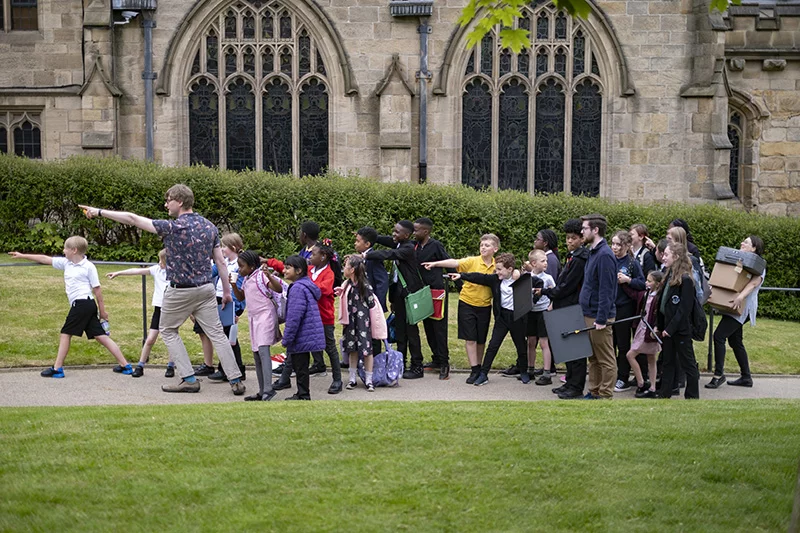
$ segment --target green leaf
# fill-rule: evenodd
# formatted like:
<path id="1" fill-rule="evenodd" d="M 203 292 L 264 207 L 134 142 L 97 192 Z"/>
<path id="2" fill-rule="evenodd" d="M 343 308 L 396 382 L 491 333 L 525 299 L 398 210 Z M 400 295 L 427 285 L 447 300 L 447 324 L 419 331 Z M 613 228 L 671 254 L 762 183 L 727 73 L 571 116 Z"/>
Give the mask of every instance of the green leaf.
<path id="1" fill-rule="evenodd" d="M 518 29 L 504 28 L 499 33 L 500 41 L 503 48 L 507 48 L 516 54 L 525 48 L 530 46 L 530 31 L 523 29 Z"/>

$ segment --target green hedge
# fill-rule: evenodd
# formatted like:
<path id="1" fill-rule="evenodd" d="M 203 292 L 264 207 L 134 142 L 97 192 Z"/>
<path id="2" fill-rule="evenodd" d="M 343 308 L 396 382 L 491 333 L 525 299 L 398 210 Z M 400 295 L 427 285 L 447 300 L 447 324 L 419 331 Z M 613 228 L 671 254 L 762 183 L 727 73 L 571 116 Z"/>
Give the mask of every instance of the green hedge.
<path id="1" fill-rule="evenodd" d="M 560 195 L 530 195 L 511 191 L 480 192 L 464 187 L 380 183 L 369 179 L 331 175 L 298 179 L 264 173 L 219 171 L 203 167 L 169 168 L 143 162 L 114 159 L 77 158 L 46 163 L 0 155 L 0 249 L 59 254 L 65 237 L 75 233 L 88 237 L 91 257 L 107 260 L 152 260 L 160 247 L 159 238 L 106 220 L 88 221 L 76 206 L 80 203 L 123 210 L 154 218 L 164 218 L 163 193 L 174 183 L 187 183 L 196 194 L 196 210 L 217 224 L 222 231 L 238 231 L 248 247 L 282 258 L 296 251 L 299 224 L 308 219 L 316 220 L 341 254 L 352 251 L 353 231 L 368 224 L 389 233 L 396 220 L 427 216 L 435 220 L 434 236 L 443 241 L 454 258 L 477 253 L 479 235 L 492 231 L 501 238 L 502 250 L 522 256 L 531 249 L 536 231 L 550 226 L 560 234 L 565 219 L 596 211 L 609 217 L 610 229 L 627 227 L 636 222 L 646 223 L 653 235 L 664 235 L 669 222 L 675 218 L 687 219 L 707 266 L 712 264 L 718 246 L 736 247 L 747 234 L 758 234 L 765 240 L 769 287 L 800 287 L 800 220 L 742 213 L 711 205 L 662 204 L 648 205 Z M 759 312 L 774 318 L 800 320 L 800 297 L 778 293 L 761 293 Z"/>

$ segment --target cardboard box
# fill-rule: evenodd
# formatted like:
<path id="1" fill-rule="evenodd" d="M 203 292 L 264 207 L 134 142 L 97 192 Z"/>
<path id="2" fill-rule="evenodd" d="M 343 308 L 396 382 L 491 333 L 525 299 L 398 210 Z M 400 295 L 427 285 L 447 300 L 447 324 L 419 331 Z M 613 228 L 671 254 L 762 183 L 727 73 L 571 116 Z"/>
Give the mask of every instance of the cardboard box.
<path id="1" fill-rule="evenodd" d="M 741 312 L 733 309 L 732 304 L 733 300 L 737 297 L 739 293 L 734 291 L 712 286 L 711 294 L 707 303 L 717 310 L 722 312 L 737 315 Z"/>
<path id="2" fill-rule="evenodd" d="M 744 269 L 741 265 L 733 265 L 717 262 L 714 266 L 711 276 L 708 283 L 715 288 L 720 288 L 730 290 L 738 293 L 742 291 L 747 284 L 752 278 L 752 274 Z"/>

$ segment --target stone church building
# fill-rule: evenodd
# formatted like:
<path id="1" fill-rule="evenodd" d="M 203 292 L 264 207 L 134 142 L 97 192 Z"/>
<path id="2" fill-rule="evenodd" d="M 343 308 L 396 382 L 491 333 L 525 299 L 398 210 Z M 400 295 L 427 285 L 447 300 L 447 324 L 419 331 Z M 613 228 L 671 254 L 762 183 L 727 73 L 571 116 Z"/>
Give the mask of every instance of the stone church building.
<path id="1" fill-rule="evenodd" d="M 754 211 L 786 215 L 800 215 L 800 0 L 744 1 L 723 14 L 709 12 L 708 0 L 592 0 L 588 19 L 571 19 L 546 0 L 532 0 L 514 26 L 530 30 L 530 47 L 517 55 L 501 48 L 496 29 L 474 47 L 467 47 L 467 30 L 456 24 L 465 0 L 0 0 L 0 151 L 51 160 L 82 154 L 152 159 L 166 165 L 202 164 L 230 169 L 260 169 L 304 175 L 328 169 L 391 181 L 415 181 L 539 192 L 557 191 L 647 201 L 715 202 Z"/>

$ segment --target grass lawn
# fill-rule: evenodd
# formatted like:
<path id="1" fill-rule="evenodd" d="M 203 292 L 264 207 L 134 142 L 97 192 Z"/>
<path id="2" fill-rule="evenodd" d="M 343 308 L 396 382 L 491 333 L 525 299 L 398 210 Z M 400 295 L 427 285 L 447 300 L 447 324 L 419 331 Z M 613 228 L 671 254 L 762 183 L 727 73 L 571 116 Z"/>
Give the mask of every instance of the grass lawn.
<path id="1" fill-rule="evenodd" d="M 67 299 L 64 291 L 63 272 L 45 266 L 31 267 L 6 267 L 0 277 L 0 313 L 5 318 L 0 329 L 0 367 L 23 366 L 50 366 L 55 358 L 59 332 L 67 312 Z M 759 318 L 757 327 L 744 326 L 744 338 L 751 361 L 751 370 L 756 373 L 800 374 L 800 329 L 800 324 Z M 120 277 L 112 281 L 105 278 L 105 273 L 124 268 L 99 265 L 99 270 L 113 337 L 129 360 L 138 361 L 142 336 L 141 277 Z M 70 365 L 112 363 L 113 359 L 97 342 L 89 342 L 85 339 L 75 341 L 65 364 Z M 458 368 L 469 368 L 463 342 L 457 339 L 456 316 L 457 294 L 450 294 L 449 342 L 452 364 Z M 181 331 L 189 353 L 195 363 L 203 361 L 199 339 L 191 330 L 190 322 Z M 496 368 L 504 368 L 516 361 L 510 336 L 502 347 L 494 364 Z M 240 321 L 239 337 L 242 341 L 245 362 L 252 365 L 252 357 L 248 356 L 249 336 L 245 313 Z M 167 360 L 166 348 L 160 341 L 154 348 L 151 362 L 165 364 Z M 702 370 L 706 368 L 707 343 L 695 343 L 695 351 Z M 148 323 L 151 312 L 152 280 L 148 277 L 147 291 Z M 737 367 L 730 349 L 726 367 L 734 374 Z M 430 350 L 424 338 L 424 329 L 420 327 L 426 361 L 430 358 Z M 273 352 L 283 351 L 277 345 Z M 541 353 L 536 364 L 541 366 Z"/>
<path id="2" fill-rule="evenodd" d="M 168 531 L 199 530 L 238 531 L 686 531 L 785 531 L 789 523 L 798 465 L 800 401 L 767 400 L 720 402 L 569 402 L 369 403 L 333 402 L 77 408 L 0 409 L 0 531 Z"/>

